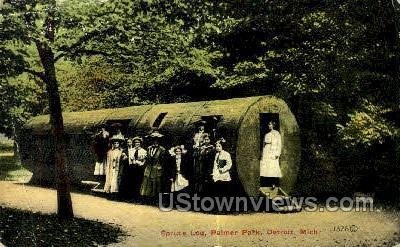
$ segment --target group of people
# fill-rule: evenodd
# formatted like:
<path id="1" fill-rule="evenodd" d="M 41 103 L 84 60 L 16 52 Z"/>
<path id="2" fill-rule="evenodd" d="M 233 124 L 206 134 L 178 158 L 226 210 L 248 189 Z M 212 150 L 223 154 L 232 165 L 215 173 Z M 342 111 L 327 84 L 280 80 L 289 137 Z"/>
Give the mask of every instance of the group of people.
<path id="1" fill-rule="evenodd" d="M 112 127 L 114 131 L 112 136 L 103 125 L 94 136 L 94 148 L 97 159 L 93 175 L 104 177 L 104 192 L 109 193 L 115 193 L 130 198 L 140 197 L 155 198 L 161 193 L 173 193 L 182 192 L 212 195 L 230 195 L 232 187 L 231 178 L 232 159 L 230 153 L 224 150 L 225 139 L 215 137 L 215 131 L 209 131 L 214 134 L 206 133 L 204 124 L 199 126 L 191 141 L 191 145 L 188 152 L 184 145 L 173 146 L 167 150 L 161 143 L 164 136 L 159 131 L 154 131 L 147 136 L 150 144 L 146 149 L 143 147 L 144 141 L 142 137 L 125 138 L 118 125 Z M 281 154 L 282 142 L 280 133 L 275 129 L 276 123 L 271 120 L 268 124 L 269 131 L 264 136 L 262 153 L 260 161 L 260 191 L 266 187 L 279 187 L 279 182 L 282 175 L 279 163 L 279 158 Z"/>
<path id="2" fill-rule="evenodd" d="M 158 198 L 159 193 L 173 193 L 182 192 L 202 194 L 209 192 L 227 194 L 232 180 L 230 172 L 232 165 L 231 155 L 223 147 L 226 141 L 221 137 L 212 143 L 212 136 L 204 130 L 204 126 L 199 126 L 192 139 L 192 146 L 187 151 L 184 145 L 173 146 L 167 149 L 161 144 L 164 135 L 157 131 L 153 131 L 146 137 L 150 144 L 146 149 L 143 147 L 144 141 L 142 137 L 125 138 L 118 127 L 111 136 L 104 126 L 100 126 L 99 130 L 94 136 L 94 148 L 97 159 L 93 175 L 104 177 L 104 192 L 109 193 L 114 193 L 126 198 L 142 197 L 147 198 Z"/>

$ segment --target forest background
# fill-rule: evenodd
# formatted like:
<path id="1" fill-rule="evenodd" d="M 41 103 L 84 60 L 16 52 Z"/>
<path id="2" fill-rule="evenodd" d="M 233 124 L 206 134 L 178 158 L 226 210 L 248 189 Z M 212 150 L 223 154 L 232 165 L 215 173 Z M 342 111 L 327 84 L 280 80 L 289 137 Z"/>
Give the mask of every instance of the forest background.
<path id="1" fill-rule="evenodd" d="M 56 81 L 59 87 L 63 111 L 79 111 L 157 103 L 181 102 L 261 95 L 274 95 L 286 100 L 297 119 L 301 130 L 302 150 L 302 169 L 299 175 L 298 194 L 322 196 L 326 192 L 342 195 L 355 191 L 376 192 L 379 199 L 392 201 L 400 199 L 400 96 L 399 74 L 400 56 L 400 4 L 395 1 L 373 0 L 299 0 L 295 1 L 281 0 L 226 1 L 196 0 L 112 0 L 66 0 L 60 1 L 11 0 L 0 3 L 0 132 L 12 137 L 18 128 L 32 116 L 49 113 L 43 66 L 44 52 L 53 52 Z"/>

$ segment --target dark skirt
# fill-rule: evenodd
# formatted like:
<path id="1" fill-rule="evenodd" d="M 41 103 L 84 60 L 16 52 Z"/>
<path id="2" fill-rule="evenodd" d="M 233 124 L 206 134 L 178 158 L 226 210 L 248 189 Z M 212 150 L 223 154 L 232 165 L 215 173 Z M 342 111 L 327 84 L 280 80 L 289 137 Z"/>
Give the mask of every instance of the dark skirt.
<path id="1" fill-rule="evenodd" d="M 140 195 L 147 197 L 151 197 L 155 198 L 159 196 L 157 195 L 162 192 L 166 191 L 165 186 L 165 182 L 162 175 L 163 175 L 163 171 L 160 165 L 147 165 L 144 171 L 143 183 L 142 181 L 140 192 Z"/>
<path id="2" fill-rule="evenodd" d="M 277 188 L 278 187 L 280 186 L 280 178 L 278 177 L 262 177 L 261 175 L 260 180 L 260 187 L 272 187 L 274 184 Z"/>
<path id="3" fill-rule="evenodd" d="M 143 175 L 144 169 L 141 167 L 129 165 L 125 165 L 121 175 L 121 178 L 120 189 L 119 189 L 121 197 L 124 199 L 131 199 L 138 198 L 140 193 L 140 189 L 142 184 L 143 179 Z"/>
<path id="4" fill-rule="evenodd" d="M 232 189 L 233 183 L 230 181 L 217 181 L 211 184 L 210 183 L 210 187 L 208 193 L 210 196 L 217 197 L 228 197 L 232 196 Z"/>

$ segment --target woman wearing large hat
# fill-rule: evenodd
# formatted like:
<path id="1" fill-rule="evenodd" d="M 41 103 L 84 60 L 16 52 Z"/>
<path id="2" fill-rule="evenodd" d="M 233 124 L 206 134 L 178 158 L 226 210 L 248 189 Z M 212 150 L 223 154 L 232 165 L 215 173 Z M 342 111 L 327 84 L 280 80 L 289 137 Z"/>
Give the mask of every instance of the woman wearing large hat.
<path id="1" fill-rule="evenodd" d="M 115 135 L 110 138 L 111 145 L 111 149 L 107 152 L 107 156 L 105 166 L 105 171 L 106 179 L 104 187 L 104 191 L 107 193 L 117 193 L 119 190 L 120 180 L 122 169 L 122 161 L 127 159 L 126 155 L 123 151 L 121 145 L 124 141 L 123 137 L 119 135 Z"/>
<path id="2" fill-rule="evenodd" d="M 154 198 L 158 197 L 159 193 L 167 191 L 167 181 L 164 172 L 167 160 L 167 153 L 165 148 L 160 145 L 160 139 L 164 136 L 157 131 L 153 131 L 148 137 L 153 145 L 148 146 L 147 153 L 147 158 L 145 163 L 145 167 L 143 181 L 141 187 L 140 194 L 145 197 Z"/>
<path id="3" fill-rule="evenodd" d="M 121 180 L 120 192 L 122 196 L 126 199 L 131 199 L 139 196 L 141 184 L 142 184 L 144 170 L 144 166 L 147 155 L 147 151 L 142 147 L 143 139 L 137 136 L 133 138 L 128 138 L 127 143 L 127 147 L 125 151 L 128 157 L 128 161 L 125 164 L 122 175 Z"/>

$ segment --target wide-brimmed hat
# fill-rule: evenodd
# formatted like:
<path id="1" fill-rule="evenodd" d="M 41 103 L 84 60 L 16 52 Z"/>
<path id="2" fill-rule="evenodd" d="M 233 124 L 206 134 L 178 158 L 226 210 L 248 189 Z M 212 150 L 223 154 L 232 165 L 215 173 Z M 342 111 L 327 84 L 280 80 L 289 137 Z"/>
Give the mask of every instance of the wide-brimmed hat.
<path id="1" fill-rule="evenodd" d="M 202 120 L 199 120 L 193 123 L 194 125 L 198 127 L 200 126 L 204 126 L 208 123 L 206 121 L 201 119 Z"/>
<path id="2" fill-rule="evenodd" d="M 147 137 L 153 139 L 158 139 L 163 137 L 165 136 L 157 131 L 154 131 L 147 136 Z"/>
<path id="3" fill-rule="evenodd" d="M 222 137 L 221 136 L 218 140 L 217 139 L 215 143 L 217 144 L 217 143 L 221 144 L 226 143 L 226 140 Z"/>
<path id="4" fill-rule="evenodd" d="M 177 145 L 179 146 L 175 146 L 171 148 L 170 149 L 169 151 L 170 155 L 175 156 L 175 152 L 178 148 L 179 149 L 182 151 L 182 155 L 183 154 L 187 153 L 187 151 L 184 146 L 185 145 Z"/>
<path id="5" fill-rule="evenodd" d="M 125 139 L 123 135 L 119 134 L 115 135 L 113 135 L 110 139 L 111 142 L 117 141 L 121 142 L 125 141 Z"/>
<path id="6" fill-rule="evenodd" d="M 134 142 L 135 141 L 140 141 L 142 143 L 143 142 L 143 138 L 139 137 L 140 136 L 136 136 L 130 139 Z"/>

